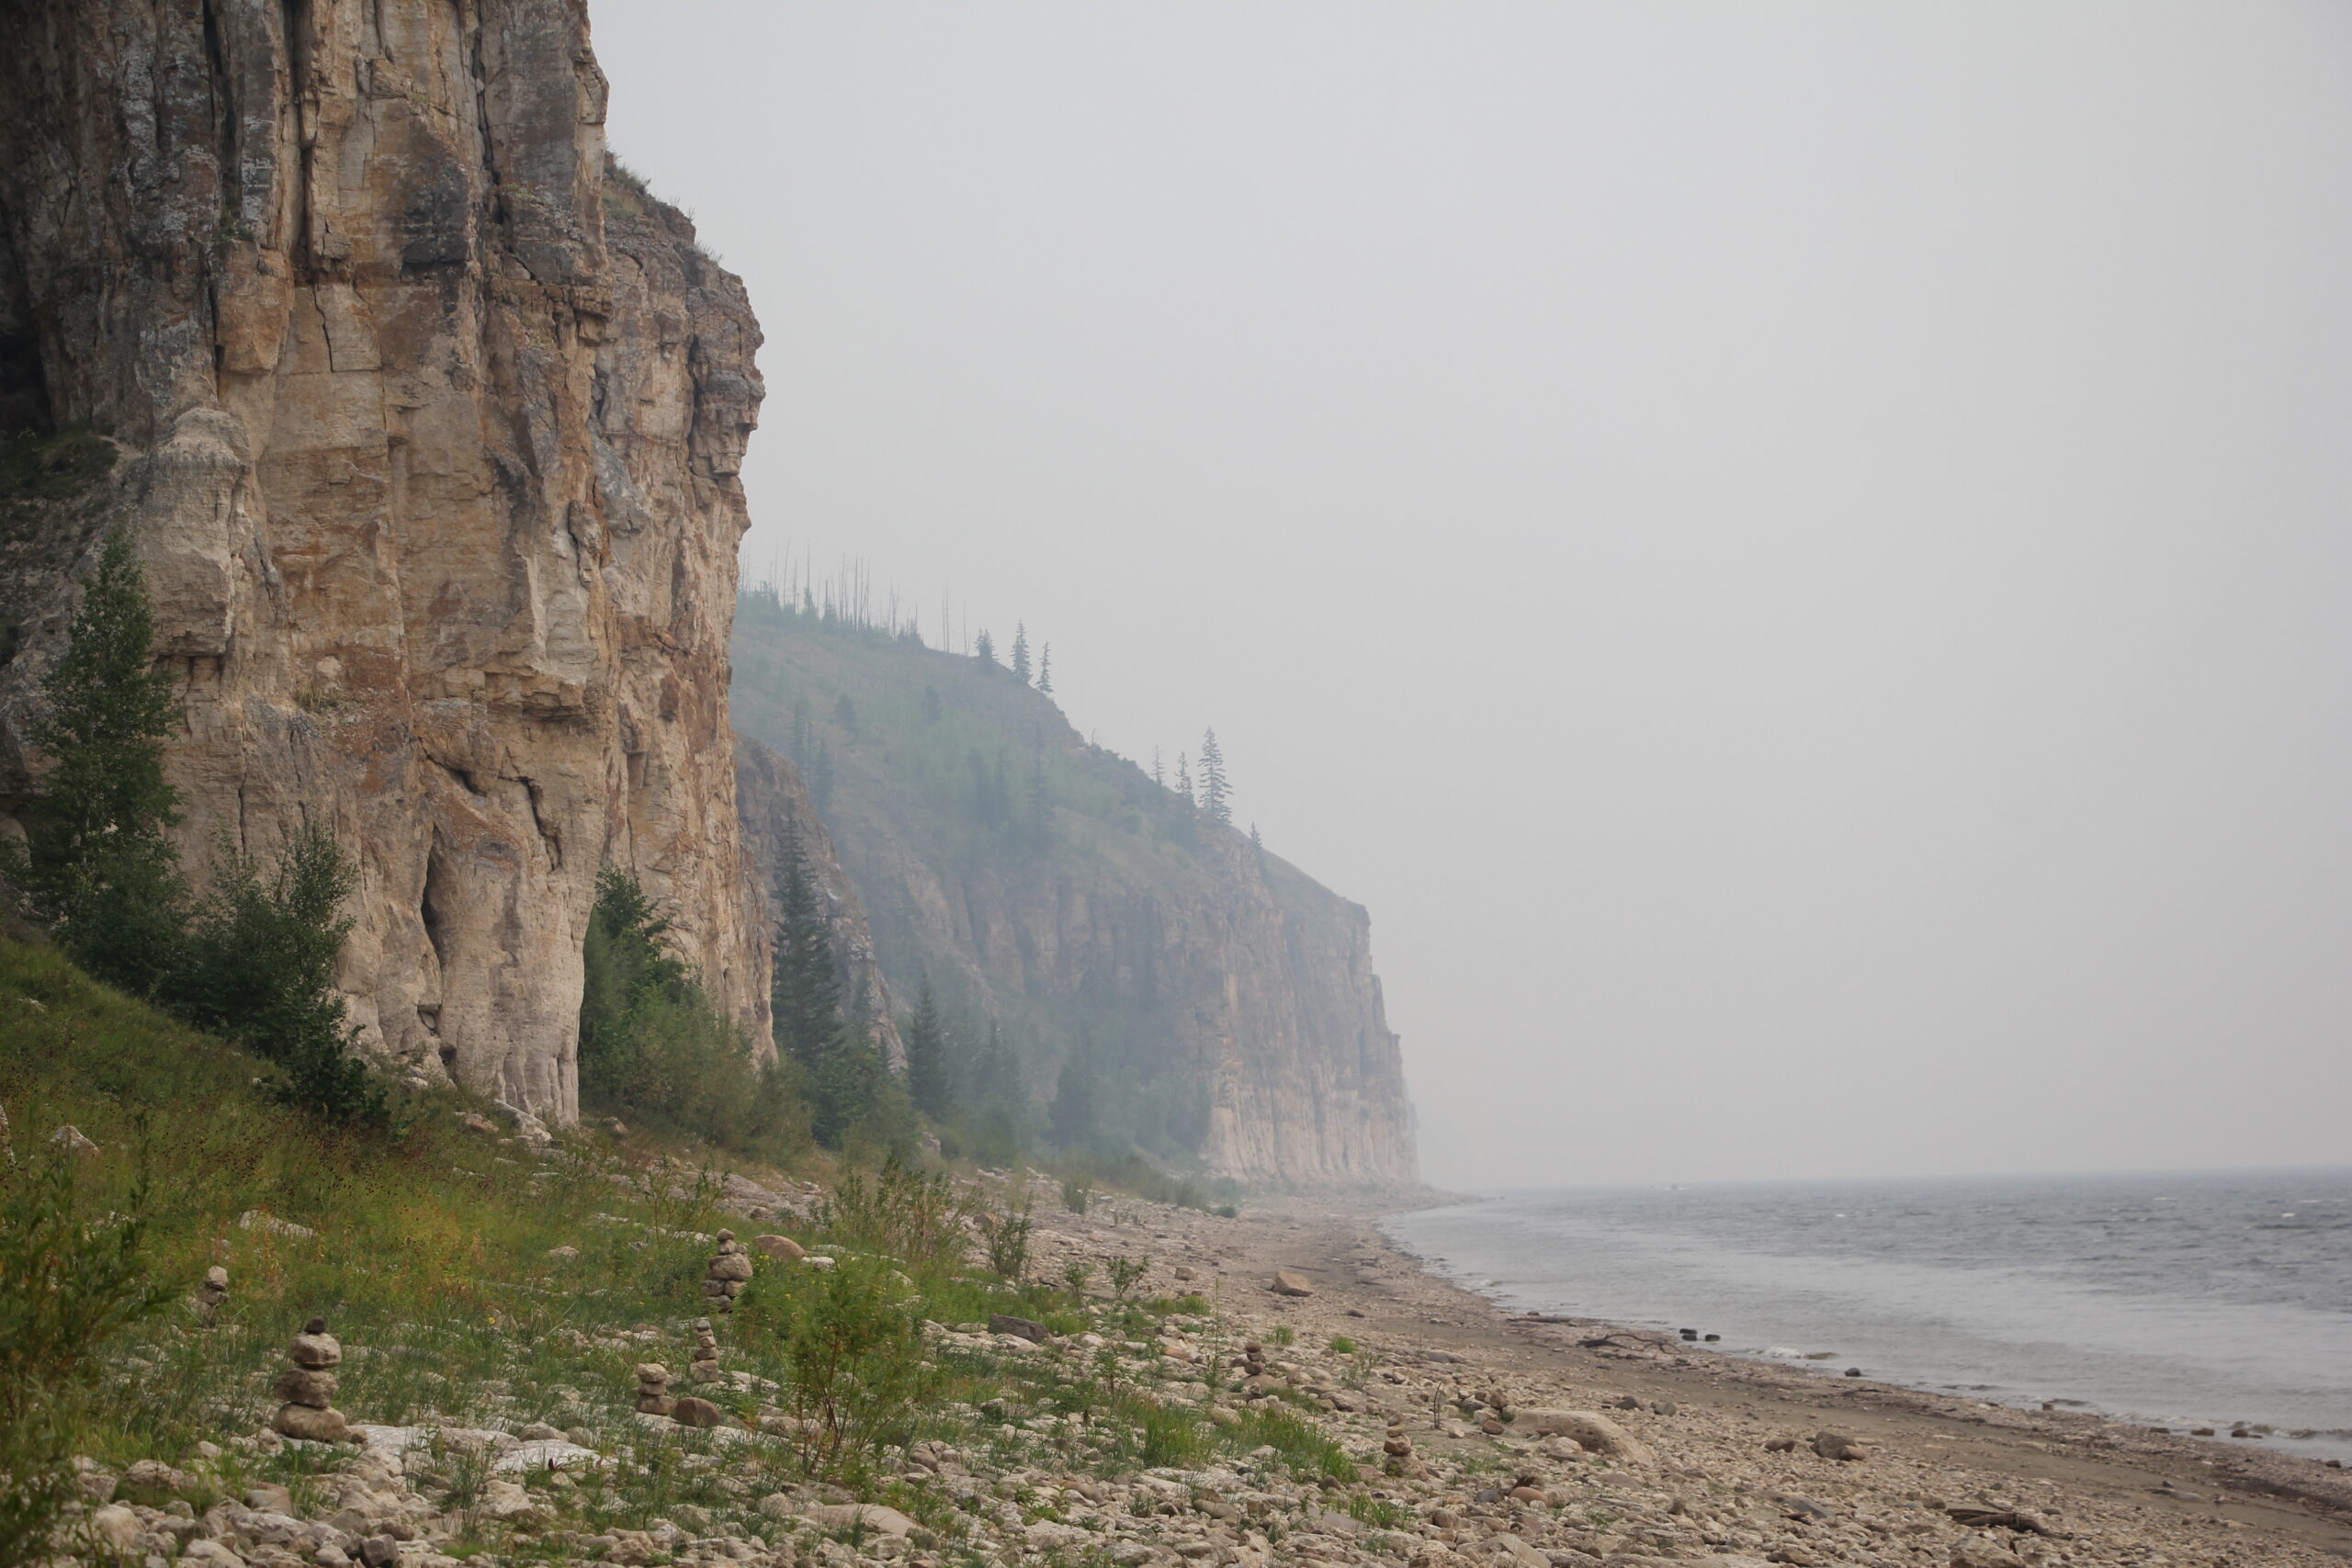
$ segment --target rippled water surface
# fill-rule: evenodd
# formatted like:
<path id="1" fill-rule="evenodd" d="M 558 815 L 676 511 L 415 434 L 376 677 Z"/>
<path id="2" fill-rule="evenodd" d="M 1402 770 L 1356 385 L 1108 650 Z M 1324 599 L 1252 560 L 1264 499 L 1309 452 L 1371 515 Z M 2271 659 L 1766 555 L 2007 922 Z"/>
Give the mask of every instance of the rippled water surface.
<path id="1" fill-rule="evenodd" d="M 2312 1171 L 1528 1191 L 1472 1205 L 1394 1216 L 1384 1224 L 1397 1244 L 1505 1305 L 1722 1335 L 1721 1349 L 1750 1355 L 1830 1352 L 1829 1371 L 1860 1365 L 1869 1376 L 2009 1403 L 2059 1401 L 2173 1427 L 2259 1422 L 2275 1429 L 2267 1443 L 2315 1456 L 2352 1457 L 2352 1169 Z"/>

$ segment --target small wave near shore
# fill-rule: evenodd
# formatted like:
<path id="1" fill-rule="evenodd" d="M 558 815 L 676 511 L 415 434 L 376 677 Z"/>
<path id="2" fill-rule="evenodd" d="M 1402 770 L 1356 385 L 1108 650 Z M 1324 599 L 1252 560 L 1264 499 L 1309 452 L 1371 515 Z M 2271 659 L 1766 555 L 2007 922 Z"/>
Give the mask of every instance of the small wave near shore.
<path id="1" fill-rule="evenodd" d="M 1557 1313 L 1698 1336 L 1709 1348 L 2010 1404 L 2086 1410 L 2180 1431 L 2239 1432 L 2280 1452 L 2352 1460 L 2352 1168 L 2324 1170 L 1955 1179 L 1862 1183 L 1752 1184 L 1522 1191 L 1387 1217 L 1382 1228 L 1393 1242 L 1453 1280 L 1511 1310 Z"/>

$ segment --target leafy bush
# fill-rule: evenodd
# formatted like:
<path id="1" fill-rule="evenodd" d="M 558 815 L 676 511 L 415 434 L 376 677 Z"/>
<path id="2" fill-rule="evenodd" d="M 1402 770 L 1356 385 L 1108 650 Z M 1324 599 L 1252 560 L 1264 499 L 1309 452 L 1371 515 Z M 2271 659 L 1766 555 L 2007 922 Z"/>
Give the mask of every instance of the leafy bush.
<path id="1" fill-rule="evenodd" d="M 821 1218 L 829 1230 L 847 1242 L 890 1255 L 908 1266 L 928 1271 L 949 1269 L 960 1264 L 968 1241 L 965 1223 L 968 1210 L 945 1175 L 927 1175 L 891 1156 L 872 1179 L 854 1167 L 842 1172 Z"/>
<path id="2" fill-rule="evenodd" d="M 1135 1258 L 1124 1255 L 1109 1261 L 1106 1266 L 1108 1277 L 1112 1285 L 1114 1302 L 1124 1303 L 1127 1294 L 1148 1270 L 1149 1258 Z"/>
<path id="3" fill-rule="evenodd" d="M 903 1275 L 881 1260 L 843 1256 L 831 1269 L 803 1269 L 765 1273 L 740 1298 L 733 1317 L 739 1338 L 764 1338 L 781 1349 L 790 1375 L 783 1400 L 802 1467 L 808 1473 L 853 1482 L 864 1478 L 882 1447 L 895 1439 L 926 1391 L 919 1314 Z"/>
<path id="4" fill-rule="evenodd" d="M 580 1096 L 584 1106 L 673 1130 L 690 1132 L 733 1149 L 772 1153 L 805 1145 L 809 1122 L 795 1066 L 786 1061 L 758 1062 L 750 1039 L 718 1012 L 692 973 L 665 945 L 671 923 L 633 876 L 609 866 L 599 874 L 597 897 L 583 945 L 584 977 L 579 1036 Z"/>
<path id="5" fill-rule="evenodd" d="M 990 1269 L 1007 1280 L 1018 1284 L 1025 1272 L 1029 1243 L 1035 1225 L 1031 1202 L 1025 1194 L 1011 1201 L 1002 1213 L 981 1213 L 975 1215 L 975 1224 L 981 1233 Z"/>

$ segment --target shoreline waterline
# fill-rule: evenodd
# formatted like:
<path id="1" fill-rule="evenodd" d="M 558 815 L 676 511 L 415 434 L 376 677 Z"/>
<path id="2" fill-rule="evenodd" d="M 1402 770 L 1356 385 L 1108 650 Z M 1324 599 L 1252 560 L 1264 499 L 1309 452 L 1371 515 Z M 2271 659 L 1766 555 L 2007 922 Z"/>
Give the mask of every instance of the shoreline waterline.
<path id="1" fill-rule="evenodd" d="M 1430 1272 L 1508 1312 L 1556 1314 L 1650 1332 L 1715 1334 L 1694 1349 L 1815 1372 L 1834 1384 L 1852 1367 L 1866 1380 L 1962 1403 L 2084 1413 L 2181 1435 L 2210 1427 L 2217 1443 L 2316 1461 L 2352 1456 L 2352 1169 L 1819 1183 L 1529 1190 L 1384 1216 L 1383 1237 Z"/>

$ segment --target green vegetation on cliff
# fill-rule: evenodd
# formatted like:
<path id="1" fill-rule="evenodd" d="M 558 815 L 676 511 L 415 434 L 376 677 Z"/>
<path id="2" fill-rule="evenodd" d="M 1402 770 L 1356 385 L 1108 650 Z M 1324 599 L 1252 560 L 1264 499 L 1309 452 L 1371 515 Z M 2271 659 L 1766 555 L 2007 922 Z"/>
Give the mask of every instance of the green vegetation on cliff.
<path id="1" fill-rule="evenodd" d="M 1388 1184 L 1414 1179 L 1411 1135 L 1397 1039 L 1386 1025 L 1365 912 L 1270 852 L 1233 821 L 1229 758 L 1213 732 L 1176 764 L 1175 785 L 1082 738 L 1043 688 L 1046 661 L 1023 627 L 1013 637 L 1011 665 L 979 637 L 971 656 L 929 649 L 908 629 L 771 591 L 744 595 L 735 620 L 730 710 L 747 746 L 738 800 L 763 821 L 778 815 L 768 800 L 801 793 L 767 748 L 796 766 L 824 846 L 844 968 L 878 976 L 910 1058 L 918 1080 L 917 1103 L 940 1103 L 943 1147 L 996 1165 L 1022 1148 L 1098 1163 L 1146 1158 L 1178 1170 L 1242 1181 Z M 777 831 L 747 839 L 771 888 L 780 880 Z M 1023 681 L 1018 664 L 1035 652 L 1037 680 Z"/>
<path id="2" fill-rule="evenodd" d="M 341 910 L 357 883 L 353 863 L 324 826 L 308 820 L 287 839 L 270 873 L 225 839 L 216 849 L 209 892 L 192 898 L 172 836 L 180 798 L 164 774 L 164 741 L 181 721 L 177 680 L 153 660 L 153 625 L 141 572 L 122 535 L 107 540 L 72 616 L 65 650 L 42 682 L 43 708 L 27 732 L 49 761 L 24 816 L 24 842 L 0 845 L 0 866 L 17 903 L 93 976 L 164 1004 L 188 1021 L 234 1036 L 278 1069 L 274 1090 L 291 1104 L 344 1122 L 379 1124 L 389 1113 L 383 1092 L 353 1052 L 345 1000 L 334 984 L 334 964 L 352 924 Z"/>
<path id="3" fill-rule="evenodd" d="M 996 658 L 946 655 L 899 636 L 752 593 L 739 604 L 731 700 L 738 727 L 797 763 L 837 852 L 864 897 L 881 966 L 906 1000 L 926 991 L 932 998 L 924 1047 L 943 1052 L 959 1111 L 944 1118 L 969 1153 L 1001 1160 L 1023 1145 L 1113 1158 L 1136 1151 L 1182 1163 L 1197 1156 L 1209 1128 L 1209 1065 L 1182 1032 L 1187 999 L 1161 966 L 1170 910 L 1211 902 L 1258 859 L 1245 840 L 1127 761 L 1080 740 L 1048 696 Z M 1063 946 L 1075 921 L 1087 929 L 1083 952 Z M 1025 633 L 1015 639 L 1015 665 L 1027 660 Z"/>

